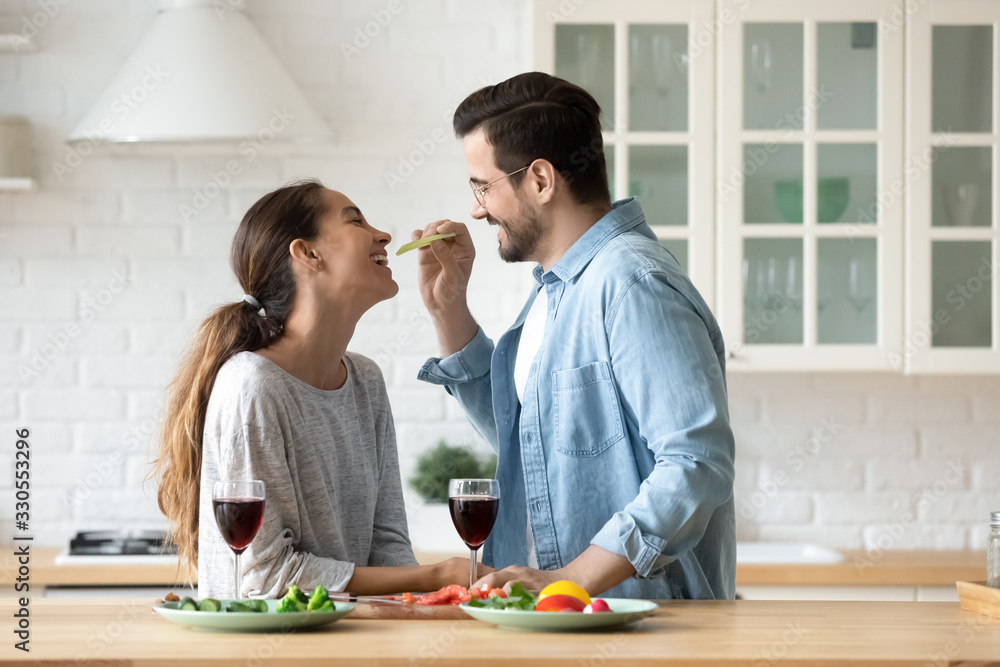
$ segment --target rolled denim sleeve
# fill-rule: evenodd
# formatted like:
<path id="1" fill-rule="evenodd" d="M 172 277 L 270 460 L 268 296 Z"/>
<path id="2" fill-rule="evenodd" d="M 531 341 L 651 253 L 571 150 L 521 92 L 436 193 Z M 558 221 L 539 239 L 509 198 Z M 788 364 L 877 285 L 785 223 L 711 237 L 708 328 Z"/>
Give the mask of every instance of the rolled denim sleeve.
<path id="1" fill-rule="evenodd" d="M 636 427 L 655 458 L 654 468 L 641 485 L 638 495 L 604 525 L 590 543 L 630 559 L 638 579 L 662 576 L 667 565 L 702 540 L 714 511 L 729 499 L 733 491 L 734 465 L 734 441 L 729 420 L 724 368 L 720 359 L 721 334 L 710 315 L 704 320 L 689 300 L 670 285 L 668 276 L 654 271 L 638 276 L 622 288 L 607 311 L 606 322 L 615 383 L 625 415 Z"/>
<path id="2" fill-rule="evenodd" d="M 492 399 L 491 361 L 495 345 L 480 326 L 475 337 L 461 350 L 445 358 L 434 357 L 427 360 L 418 372 L 417 378 L 428 383 L 443 385 L 447 392 L 456 398 L 473 426 L 482 438 L 496 451 L 498 447 L 497 431 Z"/>

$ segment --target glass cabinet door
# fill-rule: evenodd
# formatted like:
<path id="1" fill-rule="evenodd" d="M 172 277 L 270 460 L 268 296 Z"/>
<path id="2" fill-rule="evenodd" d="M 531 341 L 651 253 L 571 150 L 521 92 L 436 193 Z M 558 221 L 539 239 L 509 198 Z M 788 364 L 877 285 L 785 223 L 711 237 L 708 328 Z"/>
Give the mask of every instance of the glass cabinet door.
<path id="1" fill-rule="evenodd" d="M 908 187 L 908 280 L 911 285 L 903 359 L 908 372 L 982 373 L 1000 371 L 1000 332 L 998 326 L 1000 295 L 995 287 L 1000 231 L 997 208 L 1000 137 L 1000 111 L 997 107 L 997 92 L 1000 88 L 1000 50 L 996 40 L 1000 26 L 1000 3 L 974 0 L 958 3 L 929 0 L 907 20 L 908 98 L 907 153 L 906 162 L 913 175 Z"/>
<path id="2" fill-rule="evenodd" d="M 719 11 L 735 18 L 721 36 L 718 191 L 721 295 L 719 313 L 734 370 L 889 369 L 902 340 L 902 117 L 903 35 L 892 28 L 892 14 L 903 2 L 786 3 L 779 0 L 722 0 Z"/>
<path id="3" fill-rule="evenodd" d="M 714 306 L 716 289 L 714 251 L 714 98 L 715 33 L 707 28 L 715 17 L 714 0 L 624 0 L 620 2 L 566 3 L 561 0 L 536 0 L 534 7 L 535 68 L 568 80 L 588 90 L 601 105 L 607 167 L 613 200 L 636 196 L 641 204 L 648 224 L 696 285 L 709 306 Z"/>

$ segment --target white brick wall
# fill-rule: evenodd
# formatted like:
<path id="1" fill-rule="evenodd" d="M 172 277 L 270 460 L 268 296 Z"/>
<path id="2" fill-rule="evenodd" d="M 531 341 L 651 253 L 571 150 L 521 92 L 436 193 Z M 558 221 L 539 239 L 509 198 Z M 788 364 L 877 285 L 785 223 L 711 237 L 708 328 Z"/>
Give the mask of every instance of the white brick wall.
<path id="1" fill-rule="evenodd" d="M 336 142 L 327 147 L 269 145 L 251 162 L 225 147 L 102 146 L 61 180 L 51 167 L 70 150 L 63 140 L 149 25 L 157 3 L 143 1 L 73 0 L 39 30 L 37 54 L 0 55 L 0 114 L 28 113 L 36 130 L 38 192 L 0 195 L 0 427 L 8 440 L 16 427 L 32 428 L 34 475 L 39 482 L 33 526 L 40 541 L 60 545 L 74 529 L 159 524 L 154 488 L 140 488 L 164 386 L 195 326 L 214 305 L 242 296 L 228 268 L 228 248 L 240 217 L 261 194 L 294 177 L 315 176 L 356 200 L 374 224 L 405 240 L 412 229 L 445 216 L 467 221 L 470 202 L 460 146 L 450 136 L 450 112 L 470 90 L 527 68 L 527 0 L 483 0 L 474 7 L 458 0 L 400 0 L 403 9 L 350 60 L 340 51 L 387 3 L 383 0 L 249 0 L 250 17 L 333 130 Z M 888 538 L 894 548 L 983 548 L 988 510 L 1000 508 L 1000 378 L 911 378 L 893 375 L 829 373 L 732 376 L 729 402 L 737 439 L 737 501 L 740 539 L 812 541 L 840 548 L 880 547 Z M 481 445 L 452 399 L 413 377 L 436 343 L 415 290 L 415 263 L 407 257 L 392 260 L 401 295 L 367 314 L 351 347 L 382 362 L 392 400 L 404 477 L 408 477 L 419 453 L 442 438 Z M 527 267 L 505 265 L 496 257 L 494 236 L 482 225 L 472 224 L 480 254 L 470 290 L 476 315 L 494 337 L 514 318 L 532 281 Z M 231 158 L 240 160 L 241 173 L 187 222 L 179 212 Z M 435 133 L 446 136 L 392 192 L 384 179 Z M 0 1 L 0 21 L 14 21 L 37 9 L 36 1 Z M 34 360 L 41 366 L 37 376 L 23 382 L 16 370 Z M 952 460 L 965 468 L 952 482 L 945 477 Z M 10 474 L 0 474 L 0 491 L 10 490 Z M 9 521 L 2 521 L 0 535 L 10 535 Z"/>

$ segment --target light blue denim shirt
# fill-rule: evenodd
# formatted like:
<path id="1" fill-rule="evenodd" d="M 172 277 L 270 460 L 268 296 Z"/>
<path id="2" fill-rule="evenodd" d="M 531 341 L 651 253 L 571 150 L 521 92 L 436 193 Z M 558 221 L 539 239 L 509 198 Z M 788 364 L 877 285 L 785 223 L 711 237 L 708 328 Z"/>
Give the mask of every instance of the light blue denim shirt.
<path id="1" fill-rule="evenodd" d="M 628 558 L 637 574 L 606 593 L 617 597 L 733 599 L 735 582 L 734 441 L 729 423 L 723 338 L 715 318 L 674 257 L 656 239 L 637 200 L 620 200 L 547 271 L 535 266 L 536 285 L 516 321 L 494 345 L 482 330 L 460 351 L 448 357 L 429 359 L 418 373 L 420 380 L 443 385 L 461 404 L 474 428 L 496 450 L 502 499 L 495 528 L 484 546 L 483 563 L 496 567 L 527 563 L 526 527 L 529 516 L 540 570 L 563 567 L 592 544 Z M 539 289 L 546 289 L 548 306 L 543 343 L 530 369 L 521 407 L 514 390 L 513 369 L 522 325 Z"/>

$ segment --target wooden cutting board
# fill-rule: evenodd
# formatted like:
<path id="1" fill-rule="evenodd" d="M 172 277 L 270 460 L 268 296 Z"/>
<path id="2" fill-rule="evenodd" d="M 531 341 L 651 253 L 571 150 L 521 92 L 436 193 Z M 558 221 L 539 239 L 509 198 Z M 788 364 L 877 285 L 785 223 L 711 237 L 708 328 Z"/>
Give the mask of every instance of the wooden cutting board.
<path id="1" fill-rule="evenodd" d="M 349 619 L 390 620 L 472 620 L 470 616 L 455 605 L 439 605 L 435 606 L 355 603 L 355 610 L 350 614 Z"/>

